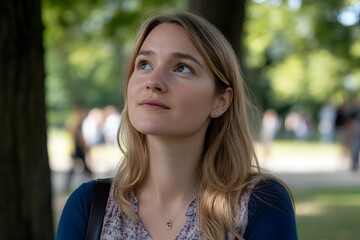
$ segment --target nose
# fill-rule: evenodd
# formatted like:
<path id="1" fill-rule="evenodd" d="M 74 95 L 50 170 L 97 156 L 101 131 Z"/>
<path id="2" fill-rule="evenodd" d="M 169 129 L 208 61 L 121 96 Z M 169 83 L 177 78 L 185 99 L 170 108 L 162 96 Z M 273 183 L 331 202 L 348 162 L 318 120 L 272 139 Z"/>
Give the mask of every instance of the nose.
<path id="1" fill-rule="evenodd" d="M 167 91 L 167 87 L 165 81 L 165 74 L 160 72 L 156 72 L 154 71 L 153 73 L 146 82 L 146 88 L 147 90 L 151 90 L 155 92 L 158 92 L 163 93 Z"/>

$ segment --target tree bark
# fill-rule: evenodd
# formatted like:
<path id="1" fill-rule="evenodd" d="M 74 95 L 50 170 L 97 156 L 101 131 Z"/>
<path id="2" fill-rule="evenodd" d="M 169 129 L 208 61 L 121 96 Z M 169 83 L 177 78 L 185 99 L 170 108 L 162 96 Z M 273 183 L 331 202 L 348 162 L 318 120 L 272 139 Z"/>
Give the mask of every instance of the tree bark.
<path id="1" fill-rule="evenodd" d="M 189 5 L 190 10 L 194 11 L 198 13 L 207 19 L 220 29 L 223 33 L 228 39 L 239 56 L 241 52 L 241 38 L 245 15 L 246 0 L 190 0 Z"/>
<path id="2" fill-rule="evenodd" d="M 43 26 L 41 20 L 41 0 L 12 0 L 8 1 L 1 1 L 0 6 L 0 131 L 0 174 L 1 178 L 0 185 L 1 192 L 0 203 L 0 239 L 54 239 L 51 199 L 50 171 L 47 152 L 46 122 L 45 115 L 44 62 L 44 53 L 42 36 L 43 32 Z"/>

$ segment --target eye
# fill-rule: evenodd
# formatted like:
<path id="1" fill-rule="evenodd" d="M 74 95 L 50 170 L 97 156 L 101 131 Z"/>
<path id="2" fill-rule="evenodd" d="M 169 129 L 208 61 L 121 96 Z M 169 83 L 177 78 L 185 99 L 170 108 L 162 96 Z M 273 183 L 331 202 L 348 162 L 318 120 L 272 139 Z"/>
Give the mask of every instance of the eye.
<path id="1" fill-rule="evenodd" d="M 181 63 L 181 64 L 178 65 L 175 70 L 176 72 L 187 73 L 193 73 L 193 69 L 189 66 L 186 64 Z"/>
<path id="2" fill-rule="evenodd" d="M 141 59 L 140 59 L 137 64 L 137 68 L 141 70 L 150 70 L 151 68 L 151 66 L 148 61 Z"/>

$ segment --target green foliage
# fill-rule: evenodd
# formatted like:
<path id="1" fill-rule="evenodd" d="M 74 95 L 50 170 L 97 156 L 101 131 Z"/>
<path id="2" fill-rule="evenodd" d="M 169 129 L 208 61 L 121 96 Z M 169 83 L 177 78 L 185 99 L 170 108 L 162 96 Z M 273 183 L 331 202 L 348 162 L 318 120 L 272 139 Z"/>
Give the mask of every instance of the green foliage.
<path id="1" fill-rule="evenodd" d="M 339 103 L 346 97 L 358 97 L 360 90 L 360 22 L 349 24 L 339 22 L 345 11 L 354 11 L 359 17 L 360 5 L 356 0 L 331 0 L 327 1 L 301 0 L 278 1 L 272 0 L 248 0 L 247 4 L 242 59 L 246 80 L 261 108 L 274 108 L 281 111 L 288 109 L 295 104 L 307 109 L 311 109 L 313 116 L 318 108 L 324 101 L 329 100 Z M 46 63 L 47 76 L 46 80 L 48 109 L 52 112 L 52 119 L 60 119 L 74 104 L 80 104 L 86 107 L 99 107 L 110 104 L 120 105 L 122 97 L 121 81 L 124 75 L 123 69 L 127 63 L 127 57 L 137 30 L 142 20 L 149 14 L 187 8 L 188 0 L 95 0 L 43 0 L 43 20 L 45 27 Z"/>
<path id="2" fill-rule="evenodd" d="M 360 28 L 359 21 L 348 26 L 340 21 L 342 10 L 353 9 L 359 16 L 360 4 L 355 1 L 305 1 L 276 1 L 254 0 L 248 4 L 244 38 L 246 51 L 245 64 L 247 69 L 261 69 L 261 71 L 255 71 L 250 80 L 256 83 L 253 89 L 261 99 L 264 90 L 268 91 L 265 99 L 261 102 L 264 108 L 270 107 L 278 109 L 288 105 L 296 104 L 307 108 L 309 104 L 320 104 L 330 99 L 338 103 L 348 96 L 357 97 L 360 89 L 360 80 L 358 72 L 360 45 Z M 291 2 L 300 4 L 291 6 Z M 265 80 L 266 85 L 262 84 Z"/>

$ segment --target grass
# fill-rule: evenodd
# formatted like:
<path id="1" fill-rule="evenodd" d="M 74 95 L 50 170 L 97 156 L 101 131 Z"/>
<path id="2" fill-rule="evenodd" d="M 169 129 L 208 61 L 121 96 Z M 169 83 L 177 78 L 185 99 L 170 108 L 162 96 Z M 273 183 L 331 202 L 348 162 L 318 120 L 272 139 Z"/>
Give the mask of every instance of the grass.
<path id="1" fill-rule="evenodd" d="M 355 240 L 360 239 L 360 185 L 359 188 L 353 188 L 347 187 L 343 188 L 335 187 L 331 188 L 327 187 L 321 188 L 317 187 L 299 188 L 292 188 L 296 205 L 296 215 L 299 240 Z M 289 156 L 289 160 L 299 158 L 303 161 L 314 166 L 318 164 L 312 159 L 317 159 L 321 164 L 325 164 L 332 159 L 343 156 L 344 152 L 339 143 L 329 144 L 322 144 L 316 141 L 308 142 L 284 141 L 276 141 L 273 146 L 272 150 L 275 157 Z"/>
<path id="2" fill-rule="evenodd" d="M 359 239 L 360 233 L 360 193 L 359 188 L 339 188 L 335 189 L 323 189 L 293 190 L 297 208 L 297 223 L 299 238 L 301 240 L 355 240 Z"/>
<path id="3" fill-rule="evenodd" d="M 289 140 L 287 141 L 283 140 L 275 141 L 272 146 L 272 150 L 276 153 L 280 153 L 282 155 L 294 155 L 294 153 L 299 154 L 305 154 L 308 156 L 318 156 L 326 154 L 334 154 L 338 155 L 341 154 L 342 150 L 343 150 L 340 144 L 336 143 L 332 143 L 324 144 L 319 142 L 313 141 L 309 142 L 303 141 L 299 141 Z"/>

